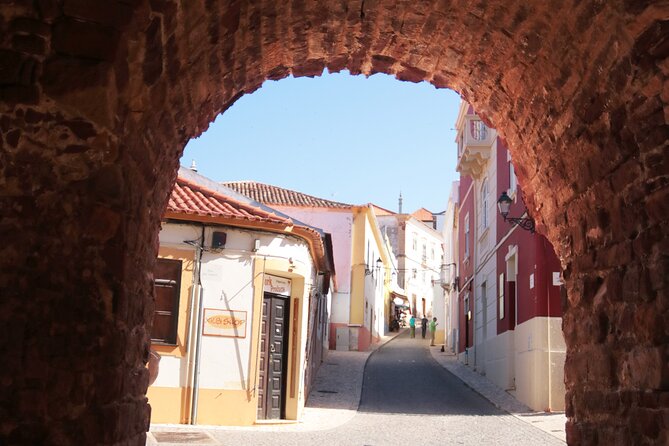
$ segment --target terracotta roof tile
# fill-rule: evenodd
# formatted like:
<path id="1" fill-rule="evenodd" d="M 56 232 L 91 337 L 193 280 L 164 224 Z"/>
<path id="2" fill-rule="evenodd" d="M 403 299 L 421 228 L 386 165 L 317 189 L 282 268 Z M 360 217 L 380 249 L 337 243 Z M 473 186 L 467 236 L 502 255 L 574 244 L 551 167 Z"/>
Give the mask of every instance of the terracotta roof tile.
<path id="1" fill-rule="evenodd" d="M 179 177 L 172 191 L 168 202 L 167 211 L 172 212 L 193 215 L 238 219 L 252 221 L 262 221 L 283 224 L 292 224 L 292 220 L 266 211 L 241 202 L 181 177 Z"/>
<path id="2" fill-rule="evenodd" d="M 347 209 L 353 207 L 352 205 L 320 198 L 288 189 L 251 181 L 238 181 L 221 183 L 225 186 L 254 200 L 267 205 L 278 205 L 302 207 L 337 208 Z"/>
<path id="3" fill-rule="evenodd" d="M 381 207 L 374 204 L 371 204 L 372 208 L 374 212 L 377 216 L 382 216 L 395 215 L 395 212 L 389 210 Z"/>
<path id="4" fill-rule="evenodd" d="M 420 221 L 432 221 L 433 217 L 432 213 L 428 210 L 424 208 L 419 209 L 410 215 Z"/>

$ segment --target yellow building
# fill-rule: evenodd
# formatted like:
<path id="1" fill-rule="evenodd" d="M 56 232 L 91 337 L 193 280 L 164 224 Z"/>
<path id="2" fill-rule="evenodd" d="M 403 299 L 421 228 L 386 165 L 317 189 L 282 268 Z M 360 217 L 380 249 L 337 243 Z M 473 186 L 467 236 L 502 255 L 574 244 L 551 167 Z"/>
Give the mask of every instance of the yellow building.
<path id="1" fill-rule="evenodd" d="M 352 253 L 351 288 L 348 329 L 349 345 L 360 351 L 368 350 L 371 344 L 378 342 L 381 336 L 389 331 L 388 325 L 391 308 L 391 282 L 395 268 L 392 262 L 388 246 L 379 228 L 373 205 L 353 207 L 352 241 L 351 245 Z"/>
<path id="2" fill-rule="evenodd" d="M 269 420 L 298 420 L 302 413 L 309 386 L 327 345 L 327 305 L 332 259 L 326 236 L 316 228 L 300 224 L 282 214 L 251 202 L 189 170 L 181 169 L 166 212 L 160 238 L 159 258 L 155 272 L 156 305 L 152 335 L 152 349 L 161 354 L 160 369 L 156 380 L 148 391 L 153 423 L 173 423 L 227 425 L 248 425 Z"/>

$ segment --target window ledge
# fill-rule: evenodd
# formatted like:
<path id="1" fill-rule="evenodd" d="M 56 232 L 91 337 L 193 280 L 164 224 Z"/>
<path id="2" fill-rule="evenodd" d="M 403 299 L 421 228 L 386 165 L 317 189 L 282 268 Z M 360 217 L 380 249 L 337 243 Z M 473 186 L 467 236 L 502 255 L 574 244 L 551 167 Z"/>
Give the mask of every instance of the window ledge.
<path id="1" fill-rule="evenodd" d="M 152 346 L 169 347 L 176 347 L 179 345 L 176 343 L 171 343 L 162 341 L 152 340 L 150 341 Z"/>

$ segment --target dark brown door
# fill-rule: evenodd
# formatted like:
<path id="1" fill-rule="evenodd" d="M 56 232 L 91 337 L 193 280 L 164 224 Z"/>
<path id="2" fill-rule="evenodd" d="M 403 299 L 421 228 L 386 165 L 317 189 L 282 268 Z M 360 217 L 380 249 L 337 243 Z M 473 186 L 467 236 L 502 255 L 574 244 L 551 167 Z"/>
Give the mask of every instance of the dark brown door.
<path id="1" fill-rule="evenodd" d="M 265 294 L 263 305 L 261 332 L 261 343 L 259 367 L 258 414 L 258 419 L 278 419 L 285 418 L 285 406 L 288 333 L 289 300 Z"/>
<path id="2" fill-rule="evenodd" d="M 182 262 L 178 260 L 164 259 L 157 259 L 154 274 L 155 306 L 151 335 L 151 339 L 155 342 L 173 345 L 177 343 L 177 332 L 179 301 L 180 285 L 182 266 Z"/>

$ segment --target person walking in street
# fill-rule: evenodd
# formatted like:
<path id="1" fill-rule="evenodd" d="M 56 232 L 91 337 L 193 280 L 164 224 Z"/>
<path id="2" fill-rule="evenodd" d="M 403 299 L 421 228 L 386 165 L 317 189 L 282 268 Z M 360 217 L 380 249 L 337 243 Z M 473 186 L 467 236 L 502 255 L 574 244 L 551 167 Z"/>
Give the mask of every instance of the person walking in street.
<path id="1" fill-rule="evenodd" d="M 425 339 L 426 335 L 426 333 L 429 321 L 427 317 L 424 314 L 421 320 L 421 330 L 422 338 Z"/>
<path id="2" fill-rule="evenodd" d="M 415 328 L 416 320 L 414 315 L 411 315 L 411 317 L 409 321 L 410 331 L 410 336 L 411 338 L 415 338 Z"/>
<path id="3" fill-rule="evenodd" d="M 435 344 L 435 340 L 436 326 L 438 325 L 436 316 L 429 324 L 430 334 L 430 346 L 434 346 Z"/>

